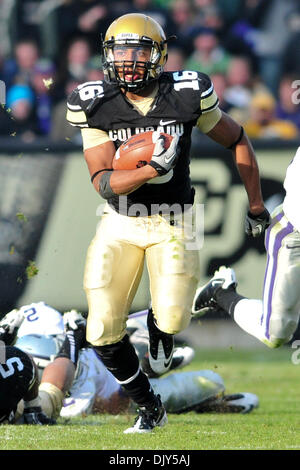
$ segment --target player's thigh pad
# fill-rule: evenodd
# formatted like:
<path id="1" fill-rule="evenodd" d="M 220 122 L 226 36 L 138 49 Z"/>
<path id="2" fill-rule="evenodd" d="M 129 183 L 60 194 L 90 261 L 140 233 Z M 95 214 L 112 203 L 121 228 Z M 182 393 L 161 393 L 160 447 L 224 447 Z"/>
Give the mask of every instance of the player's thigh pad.
<path id="1" fill-rule="evenodd" d="M 116 232 L 106 230 L 106 222 L 103 231 L 100 226 L 88 250 L 84 278 L 84 288 L 87 296 L 89 311 L 87 325 L 87 340 L 92 344 L 98 346 L 115 343 L 121 340 L 125 334 L 126 322 L 128 313 L 142 275 L 144 259 L 144 250 L 134 245 L 116 237 Z"/>
<path id="2" fill-rule="evenodd" d="M 299 320 L 300 306 L 300 233 L 295 230 L 283 215 L 278 223 L 273 226 L 267 235 L 266 244 L 268 255 L 264 286 L 263 305 L 263 315 L 261 323 L 263 328 L 266 339 L 266 344 L 271 347 L 277 347 L 289 341 L 296 329 Z"/>
<path id="3" fill-rule="evenodd" d="M 190 321 L 192 304 L 195 292 L 199 279 L 199 255 L 198 250 L 190 249 L 188 244 L 191 240 L 189 239 L 190 227 L 187 233 L 183 231 L 179 221 L 178 225 L 168 227 L 170 235 L 166 240 L 150 247 L 146 251 L 146 256 L 149 275 L 153 311 L 159 328 L 166 333 L 175 334 L 181 331 L 187 327 Z"/>

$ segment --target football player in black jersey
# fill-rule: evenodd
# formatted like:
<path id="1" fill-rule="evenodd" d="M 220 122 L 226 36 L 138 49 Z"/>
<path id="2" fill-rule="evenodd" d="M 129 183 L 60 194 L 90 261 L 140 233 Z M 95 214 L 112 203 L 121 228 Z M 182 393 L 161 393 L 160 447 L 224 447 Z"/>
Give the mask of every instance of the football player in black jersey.
<path id="1" fill-rule="evenodd" d="M 152 306 L 148 319 L 149 337 L 149 359 L 152 370 L 161 374 L 170 368 L 173 351 L 173 335 L 185 329 L 190 321 L 192 302 L 199 278 L 197 243 L 192 243 L 196 237 L 192 218 L 194 193 L 189 176 L 191 133 L 194 126 L 225 147 L 230 148 L 248 195 L 249 205 L 247 224 L 252 235 L 256 236 L 258 223 L 264 229 L 270 220 L 262 199 L 258 169 L 253 149 L 241 126 L 220 110 L 212 82 L 206 74 L 193 71 L 162 72 L 167 59 L 167 39 L 160 25 L 148 16 L 132 13 L 116 19 L 107 30 L 103 44 L 103 65 L 105 80 L 85 83 L 77 87 L 68 98 L 67 120 L 82 130 L 84 154 L 94 187 L 107 202 L 101 221 L 87 254 L 84 282 L 89 308 L 87 328 L 87 340 L 94 345 L 95 351 L 130 396 L 139 406 L 140 412 L 134 425 L 124 433 L 147 432 L 166 423 L 167 418 L 159 397 L 155 396 L 147 378 L 140 369 L 138 359 L 126 335 L 126 318 L 140 280 L 145 258 L 149 274 Z M 151 163 L 133 170 L 112 170 L 112 161 L 117 148 L 132 135 L 149 130 L 159 131 Z M 165 150 L 162 132 L 170 133 L 174 138 L 169 148 Z"/>
<path id="2" fill-rule="evenodd" d="M 17 410 L 18 404 L 21 400 L 24 400 L 24 406 L 21 424 L 48 425 L 56 424 L 54 420 L 46 416 L 42 410 L 39 395 L 39 380 L 37 367 L 32 357 L 20 349 L 11 345 L 14 343 L 16 336 L 13 332 L 15 329 L 13 323 L 2 324 L 0 328 L 0 424 L 15 424 L 18 416 Z"/>

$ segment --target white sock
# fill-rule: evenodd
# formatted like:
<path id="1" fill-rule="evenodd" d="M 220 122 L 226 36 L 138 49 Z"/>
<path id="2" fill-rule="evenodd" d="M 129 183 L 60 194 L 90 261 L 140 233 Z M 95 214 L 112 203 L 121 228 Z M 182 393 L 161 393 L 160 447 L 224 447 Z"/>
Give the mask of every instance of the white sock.
<path id="1" fill-rule="evenodd" d="M 236 323 L 245 331 L 255 337 L 261 341 L 264 337 L 263 330 L 261 324 L 261 319 L 263 312 L 263 301 L 256 299 L 249 299 L 245 298 L 240 300 L 236 305 L 234 309 L 233 317 Z"/>

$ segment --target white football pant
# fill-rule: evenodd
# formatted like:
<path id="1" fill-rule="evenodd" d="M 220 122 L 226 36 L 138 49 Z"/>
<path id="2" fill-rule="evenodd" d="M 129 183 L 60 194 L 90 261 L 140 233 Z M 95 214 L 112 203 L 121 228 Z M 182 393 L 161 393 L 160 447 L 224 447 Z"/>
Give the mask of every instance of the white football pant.
<path id="1" fill-rule="evenodd" d="M 87 340 L 92 344 L 98 346 L 115 343 L 121 340 L 126 332 L 126 322 L 131 305 L 141 279 L 145 259 L 146 259 L 149 276 L 153 312 L 160 330 L 170 334 L 178 333 L 189 325 L 194 294 L 199 280 L 199 266 L 198 249 L 188 249 L 195 238 L 191 208 L 182 214 L 175 215 L 170 224 L 170 216 L 159 215 L 134 217 L 119 214 L 107 205 L 95 236 L 88 249 L 84 279 L 84 285 L 89 307 L 87 326 Z"/>
<path id="2" fill-rule="evenodd" d="M 237 303 L 234 312 L 234 319 L 243 329 L 257 338 L 270 347 L 275 348 L 280 346 L 290 340 L 298 325 L 300 310 L 300 234 L 287 219 L 282 210 L 282 206 L 278 206 L 272 214 L 272 223 L 266 232 L 265 242 L 267 253 L 267 263 L 265 273 L 263 293 L 263 301 L 251 299 L 243 299 Z"/>

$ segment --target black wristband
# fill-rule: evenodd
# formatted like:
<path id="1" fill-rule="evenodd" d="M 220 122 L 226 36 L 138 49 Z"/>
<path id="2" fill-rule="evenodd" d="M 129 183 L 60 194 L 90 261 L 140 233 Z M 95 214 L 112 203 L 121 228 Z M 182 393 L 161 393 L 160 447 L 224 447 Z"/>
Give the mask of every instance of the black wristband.
<path id="1" fill-rule="evenodd" d="M 256 220 L 267 217 L 270 215 L 268 210 L 266 209 L 265 209 L 259 214 L 255 215 L 250 212 L 250 210 L 248 210 L 247 214 L 249 218 L 253 219 L 251 220 Z"/>
<path id="2" fill-rule="evenodd" d="M 93 183 L 94 180 L 97 175 L 102 172 L 107 171 L 111 171 L 114 169 L 110 168 L 104 168 L 106 169 L 102 169 L 97 171 L 92 175 L 91 179 L 91 183 Z"/>
<path id="3" fill-rule="evenodd" d="M 167 173 L 169 172 L 162 167 L 162 166 L 157 163 L 153 161 L 151 161 L 147 164 L 151 166 L 157 171 L 158 175 L 158 176 L 162 176 L 166 174 Z"/>

